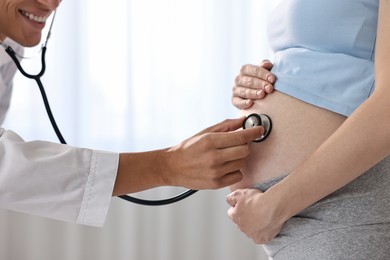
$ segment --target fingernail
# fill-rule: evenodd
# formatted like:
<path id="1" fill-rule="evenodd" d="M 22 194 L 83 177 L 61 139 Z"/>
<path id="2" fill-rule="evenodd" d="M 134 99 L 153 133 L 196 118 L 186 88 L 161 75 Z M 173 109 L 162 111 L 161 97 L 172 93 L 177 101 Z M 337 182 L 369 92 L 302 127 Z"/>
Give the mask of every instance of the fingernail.
<path id="1" fill-rule="evenodd" d="M 268 82 L 273 83 L 274 83 L 275 79 L 273 76 L 268 76 L 267 78 Z"/>
<path id="2" fill-rule="evenodd" d="M 262 95 L 262 90 L 258 90 L 256 93 L 257 98 L 258 97 L 261 97 Z"/>
<path id="3" fill-rule="evenodd" d="M 272 89 L 270 85 L 266 85 L 265 88 L 266 92 L 268 92 L 268 93 L 272 91 Z"/>

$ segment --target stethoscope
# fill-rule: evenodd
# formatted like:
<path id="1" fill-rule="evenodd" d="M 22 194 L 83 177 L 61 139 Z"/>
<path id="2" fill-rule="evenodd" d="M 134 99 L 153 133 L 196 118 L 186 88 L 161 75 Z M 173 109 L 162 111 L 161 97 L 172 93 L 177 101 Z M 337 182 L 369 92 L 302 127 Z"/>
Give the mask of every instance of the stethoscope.
<path id="1" fill-rule="evenodd" d="M 41 71 L 34 75 L 26 72 L 21 65 L 18 58 L 23 58 L 14 51 L 11 46 L 7 45 L 1 40 L 0 43 L 5 49 L 5 50 L 14 62 L 17 68 L 24 77 L 35 80 L 39 88 L 49 120 L 55 132 L 57 137 L 62 144 L 67 144 L 59 129 L 52 113 L 46 93 L 43 85 L 41 79 L 45 72 L 46 68 L 45 55 L 46 55 L 47 45 L 51 32 L 56 12 L 54 12 L 53 16 L 46 39 L 42 47 L 41 58 Z M 122 195 L 118 197 L 127 201 L 142 205 L 156 206 L 167 205 L 180 201 L 192 195 L 198 191 L 190 189 L 171 198 L 156 200 L 149 200 L 137 198 L 127 195 Z M 264 114 L 252 114 L 247 116 L 243 123 L 243 128 L 245 129 L 258 126 L 263 126 L 265 130 L 264 134 L 253 142 L 261 142 L 267 138 L 272 128 L 272 123 L 270 118 Z"/>
<path id="2" fill-rule="evenodd" d="M 255 142 L 261 142 L 265 140 L 269 135 L 272 129 L 272 122 L 269 116 L 265 114 L 260 114 L 252 113 L 246 117 L 243 123 L 243 129 L 254 128 L 252 127 L 261 126 L 264 128 L 264 133 L 258 138 L 252 141 Z"/>

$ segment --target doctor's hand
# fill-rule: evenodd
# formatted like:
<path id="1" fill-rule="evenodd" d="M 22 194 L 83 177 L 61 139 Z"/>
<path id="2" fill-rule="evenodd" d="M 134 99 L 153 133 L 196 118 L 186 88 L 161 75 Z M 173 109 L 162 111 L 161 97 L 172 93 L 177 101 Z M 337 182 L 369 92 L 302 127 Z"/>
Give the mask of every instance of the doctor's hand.
<path id="1" fill-rule="evenodd" d="M 249 147 L 253 140 L 261 136 L 265 130 L 261 127 L 257 127 L 243 130 L 238 130 L 242 125 L 245 117 L 241 118 L 226 120 L 204 130 L 192 137 L 171 148 L 144 152 L 130 153 L 120 153 L 116 180 L 113 191 L 113 196 L 117 196 L 141 191 L 161 186 L 179 186 L 195 190 L 206 189 L 215 189 L 227 186 L 236 183 L 242 179 L 242 174 L 240 170 L 245 164 L 250 151 Z"/>
<path id="2" fill-rule="evenodd" d="M 236 183 L 242 179 L 242 174 L 240 170 L 245 164 L 250 151 L 250 145 L 254 139 L 262 135 L 264 129 L 261 127 L 235 131 L 242 127 L 244 117 L 237 119 L 229 119 L 206 129 L 176 146 L 168 149 L 168 164 L 170 168 L 168 172 L 170 175 L 171 185 L 184 187 L 197 190 L 202 189 L 215 189 L 227 186 Z"/>
<path id="3" fill-rule="evenodd" d="M 228 214 L 231 220 L 235 223 L 237 227 L 257 244 L 265 244 L 274 238 L 280 231 L 283 225 L 284 221 L 279 220 L 276 211 L 273 206 L 274 203 L 268 199 L 264 193 L 256 189 L 238 189 L 227 196 L 227 203 L 231 206 L 228 210 Z"/>
<path id="4" fill-rule="evenodd" d="M 239 109 L 247 109 L 253 106 L 255 100 L 264 98 L 266 94 L 273 93 L 273 85 L 277 79 L 270 71 L 272 67 L 272 63 L 268 60 L 264 60 L 259 66 L 249 64 L 242 66 L 240 73 L 235 80 L 235 84 L 232 91 L 232 104 Z"/>

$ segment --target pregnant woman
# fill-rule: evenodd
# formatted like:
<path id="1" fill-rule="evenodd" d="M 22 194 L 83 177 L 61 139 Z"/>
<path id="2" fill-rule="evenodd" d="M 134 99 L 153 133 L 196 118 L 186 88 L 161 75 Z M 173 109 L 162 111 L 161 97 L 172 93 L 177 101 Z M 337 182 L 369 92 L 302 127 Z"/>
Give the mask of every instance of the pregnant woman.
<path id="1" fill-rule="evenodd" d="M 390 0 L 293 0 L 285 1 L 279 0 L 270 17 L 268 35 L 274 58 L 271 73 L 251 65 L 244 65 L 236 81 L 233 102 L 244 114 L 261 113 L 269 115 L 273 122 L 273 128 L 268 138 L 260 143 L 253 143 L 249 162 L 243 170 L 244 179 L 232 187 L 233 192 L 226 198 L 231 207 L 228 213 L 233 222 L 249 237 L 259 244 L 263 244 L 271 259 L 387 259 L 390 253 L 390 149 Z M 264 98 L 247 102 L 253 91 L 264 96 L 264 90 L 250 90 L 258 85 L 265 86 L 263 79 L 272 74 L 276 76 L 275 91 Z"/>

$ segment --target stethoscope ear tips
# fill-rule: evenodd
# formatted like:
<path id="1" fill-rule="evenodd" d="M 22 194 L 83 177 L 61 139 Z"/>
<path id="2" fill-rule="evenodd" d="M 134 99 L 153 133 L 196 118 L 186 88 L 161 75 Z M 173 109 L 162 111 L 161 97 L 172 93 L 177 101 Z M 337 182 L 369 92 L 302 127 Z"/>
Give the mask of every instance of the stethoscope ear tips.
<path id="1" fill-rule="evenodd" d="M 253 141 L 255 142 L 259 142 L 263 141 L 267 138 L 270 133 L 272 129 L 272 122 L 269 116 L 264 114 L 258 114 L 255 113 L 248 115 L 245 119 L 243 123 L 243 128 L 245 129 L 252 128 L 258 126 L 262 126 L 265 130 L 262 136 L 261 136 Z"/>

